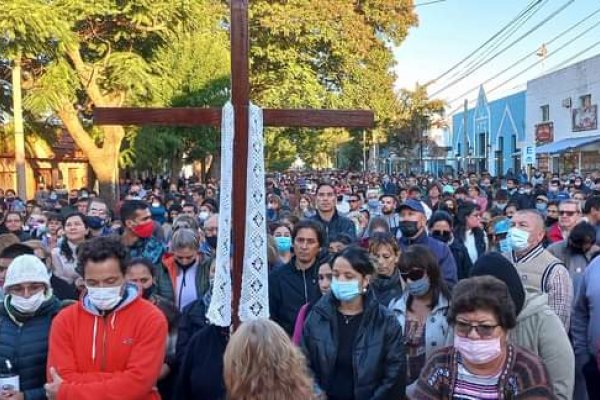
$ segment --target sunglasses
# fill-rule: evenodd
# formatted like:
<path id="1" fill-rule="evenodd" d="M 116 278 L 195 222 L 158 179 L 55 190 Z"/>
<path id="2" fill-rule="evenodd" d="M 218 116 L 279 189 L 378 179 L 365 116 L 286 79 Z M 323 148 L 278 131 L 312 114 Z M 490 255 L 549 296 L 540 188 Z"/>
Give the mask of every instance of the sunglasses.
<path id="1" fill-rule="evenodd" d="M 571 217 L 577 214 L 577 212 L 575 211 L 569 211 L 561 210 L 563 211 L 559 211 L 559 215 L 562 216 L 567 216 Z"/>
<path id="2" fill-rule="evenodd" d="M 490 325 L 486 324 L 472 325 L 468 323 L 461 321 L 456 321 L 454 325 L 455 331 L 459 336 L 463 337 L 467 337 L 471 332 L 474 329 L 481 338 L 489 338 L 493 336 L 495 328 L 500 325 Z"/>
<path id="3" fill-rule="evenodd" d="M 421 268 L 414 268 L 410 270 L 403 272 L 400 273 L 402 277 L 406 280 L 410 279 L 411 281 L 415 281 L 419 280 L 423 278 L 425 274 L 425 270 Z"/>

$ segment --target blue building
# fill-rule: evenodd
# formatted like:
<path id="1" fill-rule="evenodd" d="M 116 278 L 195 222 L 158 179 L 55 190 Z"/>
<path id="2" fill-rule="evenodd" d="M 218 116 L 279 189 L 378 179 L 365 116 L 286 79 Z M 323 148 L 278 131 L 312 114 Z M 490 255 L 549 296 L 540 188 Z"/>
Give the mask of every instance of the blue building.
<path id="1" fill-rule="evenodd" d="M 493 175 L 504 175 L 510 168 L 514 173 L 521 168 L 521 145 L 526 139 L 525 129 L 526 111 L 526 92 L 522 91 L 503 98 L 488 102 L 484 89 L 481 86 L 475 107 L 467 110 L 467 126 L 466 137 L 464 130 L 464 112 L 454 114 L 452 121 L 452 150 L 457 161 L 458 169 L 478 172 L 487 171 Z"/>

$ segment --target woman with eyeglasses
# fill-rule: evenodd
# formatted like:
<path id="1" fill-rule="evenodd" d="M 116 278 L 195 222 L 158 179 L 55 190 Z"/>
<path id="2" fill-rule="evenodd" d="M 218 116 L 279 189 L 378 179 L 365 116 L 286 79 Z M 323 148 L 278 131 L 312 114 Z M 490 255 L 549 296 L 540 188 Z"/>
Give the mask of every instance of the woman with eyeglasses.
<path id="1" fill-rule="evenodd" d="M 314 306 L 304 326 L 302 346 L 317 385 L 326 395 L 329 400 L 366 400 L 401 399 L 404 395 L 406 373 L 402 334 L 399 324 L 393 313 L 377 302 L 369 288 L 369 284 L 375 271 L 367 251 L 354 245 L 342 251 L 334 260 L 332 265 L 333 277 L 331 284 L 331 293 L 324 295 Z"/>
<path id="2" fill-rule="evenodd" d="M 452 339 L 447 319 L 450 297 L 450 293 L 445 282 L 442 278 L 436 257 L 425 245 L 412 245 L 400 255 L 399 264 L 399 269 L 405 283 L 406 289 L 402 297 L 390 306 L 396 315 L 403 331 L 407 363 L 407 382 L 412 383 L 417 379 L 428 358 L 434 351 L 451 343 Z"/>
<path id="3" fill-rule="evenodd" d="M 509 331 L 516 326 L 515 306 L 505 283 L 491 276 L 478 276 L 460 281 L 453 290 L 453 297 L 447 320 L 454 329 L 454 345 L 438 351 L 431 356 L 418 379 L 407 391 L 408 398 L 421 400 L 446 399 L 556 399 L 550 384 L 546 370 L 539 357 L 525 349 L 511 343 L 508 339 Z"/>

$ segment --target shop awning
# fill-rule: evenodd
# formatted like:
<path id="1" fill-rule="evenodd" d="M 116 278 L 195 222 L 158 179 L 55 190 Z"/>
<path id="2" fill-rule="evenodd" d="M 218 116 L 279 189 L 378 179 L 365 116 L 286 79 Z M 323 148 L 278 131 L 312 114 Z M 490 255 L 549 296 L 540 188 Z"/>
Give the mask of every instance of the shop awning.
<path id="1" fill-rule="evenodd" d="M 564 139 L 559 141 L 545 144 L 536 148 L 536 154 L 555 154 L 564 152 L 573 149 L 598 142 L 600 142 L 600 135 L 598 135 L 585 137 Z"/>

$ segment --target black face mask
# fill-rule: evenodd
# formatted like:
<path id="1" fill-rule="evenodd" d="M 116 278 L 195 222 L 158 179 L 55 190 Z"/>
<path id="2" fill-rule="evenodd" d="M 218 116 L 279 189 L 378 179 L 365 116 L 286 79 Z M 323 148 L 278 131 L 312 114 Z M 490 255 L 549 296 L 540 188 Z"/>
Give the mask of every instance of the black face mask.
<path id="1" fill-rule="evenodd" d="M 550 217 L 546 217 L 546 226 L 550 226 L 557 222 L 559 220 L 556 218 Z"/>
<path id="2" fill-rule="evenodd" d="M 403 237 L 410 238 L 412 238 L 417 235 L 419 229 L 416 221 L 400 221 L 399 224 L 399 228 L 401 232 Z"/>
<path id="3" fill-rule="evenodd" d="M 216 235 L 214 236 L 208 236 L 205 238 L 206 242 L 212 249 L 216 249 L 217 245 L 217 237 Z"/>
<path id="4" fill-rule="evenodd" d="M 452 235 L 450 231 L 442 231 L 444 232 L 438 231 L 432 231 L 431 235 L 432 237 L 445 243 L 448 243 L 452 239 Z"/>
<path id="5" fill-rule="evenodd" d="M 144 289 L 143 288 L 142 297 L 147 300 L 148 299 L 154 294 L 155 290 L 155 285 L 153 285 L 149 287 Z"/>
<path id="6" fill-rule="evenodd" d="M 177 260 L 175 260 L 175 262 L 179 268 L 180 268 L 185 271 L 186 270 L 191 267 L 195 264 L 197 260 L 195 259 L 189 263 L 185 264 Z"/>
<path id="7" fill-rule="evenodd" d="M 77 202 L 78 199 L 76 198 L 70 198 L 69 201 L 69 205 L 74 206 Z"/>
<path id="8" fill-rule="evenodd" d="M 583 245 L 569 241 L 568 243 L 568 247 L 570 251 L 574 254 L 585 254 L 586 252 Z"/>

